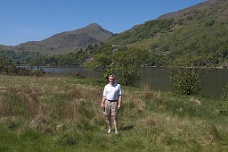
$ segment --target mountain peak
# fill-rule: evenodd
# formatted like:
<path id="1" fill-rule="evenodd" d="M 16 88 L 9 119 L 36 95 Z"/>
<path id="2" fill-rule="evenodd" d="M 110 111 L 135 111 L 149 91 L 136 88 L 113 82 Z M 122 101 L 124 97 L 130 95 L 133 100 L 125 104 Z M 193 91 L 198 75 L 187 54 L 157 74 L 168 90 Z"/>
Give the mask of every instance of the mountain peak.
<path id="1" fill-rule="evenodd" d="M 92 23 L 86 26 L 87 27 L 102 27 L 98 24 L 96 23 Z"/>
<path id="2" fill-rule="evenodd" d="M 51 54 L 57 54 L 61 53 L 72 52 L 77 49 L 88 46 L 89 45 L 101 42 L 109 38 L 113 35 L 113 33 L 104 29 L 99 25 L 96 23 L 92 23 L 82 28 L 72 31 L 68 31 L 56 34 L 46 39 L 40 41 L 28 42 L 21 44 L 17 46 L 16 47 L 17 50 L 27 50 L 40 52 L 44 54 L 46 53 Z"/>
<path id="3" fill-rule="evenodd" d="M 92 23 L 88 25 L 81 29 L 93 30 L 96 31 L 107 31 L 103 29 L 99 24 L 95 23 Z"/>

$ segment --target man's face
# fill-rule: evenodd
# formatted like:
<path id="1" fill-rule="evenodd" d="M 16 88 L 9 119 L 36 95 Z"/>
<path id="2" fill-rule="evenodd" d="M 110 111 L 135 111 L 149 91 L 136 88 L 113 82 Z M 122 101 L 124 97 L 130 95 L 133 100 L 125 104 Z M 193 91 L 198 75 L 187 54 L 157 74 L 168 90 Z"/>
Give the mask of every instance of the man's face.
<path id="1" fill-rule="evenodd" d="M 109 83 L 114 84 L 115 80 L 115 78 L 111 76 L 109 78 Z"/>

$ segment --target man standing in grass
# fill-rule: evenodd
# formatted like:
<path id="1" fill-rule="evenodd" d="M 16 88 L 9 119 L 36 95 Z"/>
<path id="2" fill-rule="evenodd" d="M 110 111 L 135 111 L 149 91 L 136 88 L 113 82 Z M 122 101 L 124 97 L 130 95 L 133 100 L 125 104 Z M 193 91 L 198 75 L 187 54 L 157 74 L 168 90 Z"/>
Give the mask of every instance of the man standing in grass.
<path id="1" fill-rule="evenodd" d="M 108 79 L 109 83 L 104 87 L 103 96 L 101 103 L 101 108 L 104 108 L 104 115 L 106 115 L 106 117 L 108 124 L 108 133 L 111 133 L 112 121 L 111 119 L 113 118 L 113 121 L 115 130 L 115 134 L 118 134 L 118 125 L 117 114 L 118 108 L 119 110 L 121 106 L 122 94 L 120 84 L 117 84 L 115 81 L 115 75 L 112 74 L 108 76 Z"/>

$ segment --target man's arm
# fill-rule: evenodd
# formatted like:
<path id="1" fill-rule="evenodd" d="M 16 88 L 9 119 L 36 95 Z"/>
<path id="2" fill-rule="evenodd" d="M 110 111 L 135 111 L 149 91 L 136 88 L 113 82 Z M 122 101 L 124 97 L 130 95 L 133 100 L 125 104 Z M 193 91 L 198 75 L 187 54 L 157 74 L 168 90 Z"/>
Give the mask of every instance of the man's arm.
<path id="1" fill-rule="evenodd" d="M 120 109 L 122 100 L 122 95 L 119 95 L 118 100 L 118 104 L 117 109 Z"/>
<path id="2" fill-rule="evenodd" d="M 105 105 L 105 102 L 106 98 L 104 95 L 101 102 L 101 107 L 102 109 Z"/>

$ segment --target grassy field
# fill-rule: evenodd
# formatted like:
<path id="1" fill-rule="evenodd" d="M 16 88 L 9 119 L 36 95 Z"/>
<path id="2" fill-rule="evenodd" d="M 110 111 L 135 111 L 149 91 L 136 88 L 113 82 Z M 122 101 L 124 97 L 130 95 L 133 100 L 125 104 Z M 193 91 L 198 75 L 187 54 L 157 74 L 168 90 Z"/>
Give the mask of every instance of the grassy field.
<path id="1" fill-rule="evenodd" d="M 8 76 L 0 76 L 0 152 L 29 152 L 33 151 L 44 152 L 50 151 L 57 152 L 65 151 L 69 152 L 80 151 L 136 151 L 145 152 L 150 151 L 159 152 L 194 151 L 207 152 L 211 151 L 228 152 L 228 116 L 220 114 L 219 106 L 225 101 L 219 100 L 202 98 L 197 96 L 187 96 L 179 95 L 169 92 L 162 92 L 150 90 L 146 85 L 142 85 L 138 88 L 122 86 L 123 94 L 124 94 L 122 108 L 119 112 L 119 122 L 120 134 L 116 135 L 113 133 L 107 135 L 107 126 L 100 108 L 100 103 L 105 82 L 101 80 L 93 79 L 79 79 L 71 77 L 42 77 Z"/>

